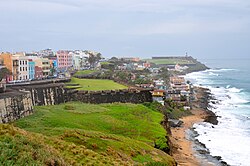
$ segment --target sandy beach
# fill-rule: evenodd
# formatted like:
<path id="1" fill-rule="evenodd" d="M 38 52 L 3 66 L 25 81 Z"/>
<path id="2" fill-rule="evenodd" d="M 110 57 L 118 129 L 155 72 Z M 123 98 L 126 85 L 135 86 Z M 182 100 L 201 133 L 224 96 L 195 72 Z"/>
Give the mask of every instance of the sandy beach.
<path id="1" fill-rule="evenodd" d="M 186 139 L 186 130 L 192 127 L 194 123 L 202 122 L 206 114 L 204 111 L 197 109 L 193 109 L 195 110 L 192 110 L 193 115 L 188 116 L 181 119 L 184 123 L 183 122 L 182 127 L 173 128 L 171 129 L 172 135 L 172 136 L 171 140 L 174 146 L 173 152 L 173 156 L 179 165 L 184 166 L 199 166 L 200 164 L 199 160 L 195 157 L 194 152 L 192 148 L 192 142 Z"/>
<path id="2" fill-rule="evenodd" d="M 206 119 L 211 116 L 210 112 L 206 111 L 201 105 L 202 101 L 200 101 L 206 99 L 206 93 L 204 97 L 204 89 L 200 88 L 196 89 L 197 93 L 196 96 L 196 100 L 193 104 L 193 108 L 191 111 L 192 115 L 187 116 L 180 119 L 181 121 L 182 119 L 183 123 L 180 127 L 175 128 L 171 128 L 172 135 L 170 138 L 173 145 L 172 155 L 180 166 L 200 166 L 202 162 L 197 158 L 195 157 L 195 153 L 192 147 L 193 142 L 189 141 L 186 137 L 186 131 L 194 126 L 192 125 L 196 123 L 202 122 Z"/>

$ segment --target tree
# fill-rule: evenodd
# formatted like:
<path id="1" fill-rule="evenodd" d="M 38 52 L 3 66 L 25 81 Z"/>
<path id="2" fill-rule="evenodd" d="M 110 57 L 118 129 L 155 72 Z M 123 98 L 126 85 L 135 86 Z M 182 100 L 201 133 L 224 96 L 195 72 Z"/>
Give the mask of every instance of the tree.
<path id="1" fill-rule="evenodd" d="M 115 62 L 119 60 L 117 57 L 113 57 L 108 61 L 112 61 Z"/>
<path id="2" fill-rule="evenodd" d="M 5 68 L 1 68 L 0 71 L 0 81 L 2 81 L 2 79 L 8 75 L 9 75 L 12 73 L 8 70 L 10 69 L 8 69 L 4 67 Z"/>
<path id="3" fill-rule="evenodd" d="M 56 74 L 56 69 L 54 67 L 50 69 L 50 75 L 53 76 L 54 76 L 55 72 Z"/>
<path id="4" fill-rule="evenodd" d="M 159 72 L 159 74 L 158 74 L 160 78 L 164 80 L 165 82 L 166 83 L 167 83 L 168 85 L 169 81 L 170 74 L 167 68 L 166 67 L 162 67 Z"/>
<path id="5" fill-rule="evenodd" d="M 95 67 L 95 64 L 98 62 L 100 62 L 98 61 L 102 59 L 101 55 L 102 57 L 101 53 L 98 53 L 90 51 L 86 51 L 84 52 L 90 56 L 87 58 L 87 60 L 89 63 L 91 67 Z"/>

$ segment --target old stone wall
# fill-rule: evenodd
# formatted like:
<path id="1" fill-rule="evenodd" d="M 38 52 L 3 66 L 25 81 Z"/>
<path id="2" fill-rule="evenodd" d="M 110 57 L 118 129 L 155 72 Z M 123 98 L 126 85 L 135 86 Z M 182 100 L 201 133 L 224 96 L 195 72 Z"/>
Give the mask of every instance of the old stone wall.
<path id="1" fill-rule="evenodd" d="M 150 90 L 138 90 L 132 89 L 134 90 L 127 90 L 107 91 L 96 91 L 98 92 L 82 91 L 74 92 L 72 93 L 68 92 L 68 97 L 69 101 L 78 101 L 86 103 L 91 103 L 95 104 L 104 103 L 112 103 L 116 102 L 129 103 L 135 103 L 152 102 L 152 95 L 150 92 Z"/>
<path id="2" fill-rule="evenodd" d="M 22 86 L 12 87 L 10 91 L 6 93 L 2 93 L 0 96 L 0 123 L 8 123 L 31 114 L 33 111 L 33 106 L 51 105 L 55 105 L 66 102 L 71 101 L 78 101 L 86 103 L 91 103 L 95 104 L 120 102 L 125 103 L 135 103 L 152 102 L 152 95 L 149 90 L 142 90 L 134 89 L 110 91 L 80 91 L 72 89 L 66 89 L 63 83 L 52 83 L 54 84 L 42 85 L 38 85 Z"/>
<path id="3" fill-rule="evenodd" d="M 33 107 L 32 100 L 30 92 L 20 91 L 13 91 L 15 92 L 10 92 L 2 94 L 1 93 L 0 100 L 0 123 L 8 123 L 16 120 L 29 115 L 33 112 Z"/>
<path id="4" fill-rule="evenodd" d="M 40 106 L 45 105 L 54 105 L 62 103 L 64 103 L 66 98 L 65 99 L 66 92 L 65 94 L 64 84 L 60 83 L 54 83 L 54 84 L 36 85 L 30 86 L 26 86 L 18 87 L 30 92 L 33 104 L 34 105 Z"/>

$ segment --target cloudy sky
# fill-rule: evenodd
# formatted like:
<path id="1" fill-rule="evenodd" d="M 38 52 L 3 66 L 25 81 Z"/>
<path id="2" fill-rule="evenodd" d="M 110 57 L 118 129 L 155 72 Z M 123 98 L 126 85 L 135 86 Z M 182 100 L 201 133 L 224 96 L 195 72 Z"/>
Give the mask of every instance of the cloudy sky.
<path id="1" fill-rule="evenodd" d="M 150 57 L 156 55 L 183 55 L 187 52 L 197 58 L 228 58 L 242 57 L 246 58 L 250 57 L 250 0 L 0 0 L 0 51 L 30 51 L 51 48 L 55 50 L 62 49 L 86 49 L 100 51 L 105 57 L 118 56 L 129 56 Z"/>

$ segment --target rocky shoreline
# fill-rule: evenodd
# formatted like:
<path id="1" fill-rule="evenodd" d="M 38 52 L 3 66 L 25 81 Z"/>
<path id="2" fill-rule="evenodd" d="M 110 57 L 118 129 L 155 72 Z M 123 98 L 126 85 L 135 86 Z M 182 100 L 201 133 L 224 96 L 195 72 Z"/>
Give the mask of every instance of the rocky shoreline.
<path id="1" fill-rule="evenodd" d="M 200 87 L 195 87 L 194 90 L 195 95 L 196 99 L 193 103 L 193 107 L 199 108 L 200 109 L 205 112 L 205 115 L 203 119 L 203 122 L 211 123 L 213 125 L 217 125 L 218 123 L 217 117 L 215 113 L 210 110 L 212 108 L 210 104 L 209 104 L 211 101 L 216 102 L 218 101 L 214 98 L 209 89 Z M 200 142 L 199 141 L 196 137 L 198 136 L 198 133 L 196 132 L 194 127 L 193 126 L 190 130 L 193 134 L 193 139 L 190 140 L 193 141 L 195 145 L 195 150 L 202 156 L 203 160 L 205 156 L 206 160 L 214 163 L 217 165 L 225 166 L 229 166 L 226 162 L 221 159 L 221 156 L 212 156 L 209 151 L 206 147 L 206 145 Z"/>
<path id="2" fill-rule="evenodd" d="M 204 122 L 210 123 L 213 125 L 217 125 L 218 123 L 217 117 L 215 113 L 210 110 L 212 108 L 209 103 L 212 101 L 217 102 L 216 100 L 210 92 L 210 90 L 205 88 L 199 87 L 194 87 L 193 93 L 192 108 L 192 115 L 181 118 L 180 120 L 184 122 L 180 127 L 171 128 L 172 136 L 171 140 L 174 146 L 173 155 L 177 161 L 179 165 L 190 165 L 195 166 L 204 165 L 213 166 L 211 165 L 222 166 L 229 166 L 226 162 L 222 160 L 220 156 L 211 156 L 209 151 L 203 143 L 199 142 L 197 138 L 198 134 L 193 126 L 194 124 Z"/>
<path id="3" fill-rule="evenodd" d="M 195 87 L 194 90 L 195 95 L 195 99 L 192 103 L 192 107 L 200 109 L 206 113 L 206 116 L 204 118 L 204 122 L 206 122 L 210 123 L 214 125 L 217 125 L 218 123 L 217 117 L 215 113 L 210 110 L 211 106 L 209 104 L 211 100 L 215 100 L 211 93 L 209 89 L 200 87 Z"/>

